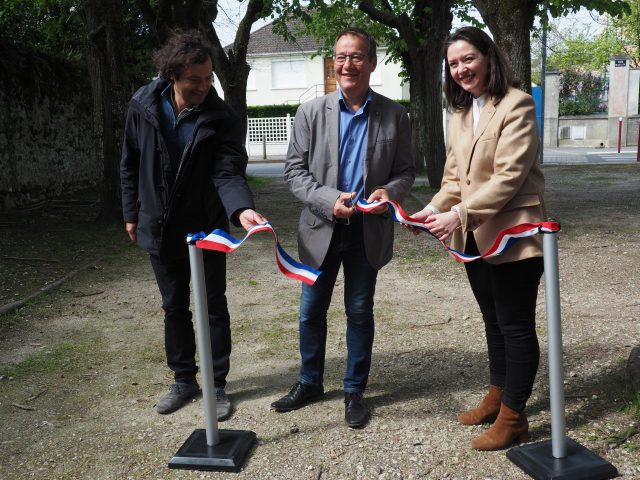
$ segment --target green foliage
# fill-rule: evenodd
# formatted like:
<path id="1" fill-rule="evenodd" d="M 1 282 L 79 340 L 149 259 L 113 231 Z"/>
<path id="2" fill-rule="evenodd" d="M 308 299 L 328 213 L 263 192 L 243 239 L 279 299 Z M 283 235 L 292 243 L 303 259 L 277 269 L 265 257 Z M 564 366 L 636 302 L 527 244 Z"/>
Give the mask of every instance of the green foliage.
<path id="1" fill-rule="evenodd" d="M 589 10 L 594 10 L 601 14 L 607 14 L 615 17 L 619 17 L 630 12 L 628 2 L 617 0 L 547 0 L 545 1 L 537 0 L 536 3 L 538 10 L 538 14 L 544 21 L 547 17 L 543 13 L 546 9 L 552 17 L 556 18 L 577 12 L 583 7 Z"/>
<path id="2" fill-rule="evenodd" d="M 248 118 L 284 117 L 288 114 L 294 116 L 300 104 L 281 104 L 277 105 L 247 106 Z"/>
<path id="3" fill-rule="evenodd" d="M 567 70 L 562 73 L 560 80 L 561 86 L 559 108 L 559 115 L 576 115 L 606 112 L 607 108 L 606 99 L 606 91 L 607 87 L 606 82 L 603 78 L 590 72 L 585 72 L 574 70 Z"/>
<path id="4" fill-rule="evenodd" d="M 41 53 L 51 54 L 75 62 L 80 62 L 82 58 L 83 44 L 82 22 L 78 12 L 79 0 L 5 0 L 0 5 L 0 32 L 15 45 L 28 47 Z"/>
<path id="5" fill-rule="evenodd" d="M 387 47 L 386 63 L 396 62 L 405 67 L 401 73 L 403 80 L 408 80 L 405 62 L 405 57 L 408 53 L 407 45 L 397 29 L 371 18 L 359 8 L 361 1 L 355 0 L 335 0 L 327 4 L 322 0 L 310 0 L 303 6 L 300 0 L 285 1 L 279 0 L 280 10 L 285 14 L 274 22 L 274 32 L 292 40 L 302 34 L 313 36 L 321 45 L 317 54 L 332 55 L 336 35 L 346 27 L 357 26 L 365 29 L 375 38 L 379 46 Z M 377 7 L 396 18 L 405 17 L 412 23 L 419 43 L 426 43 L 425 34 L 421 29 L 428 25 L 429 10 L 418 11 L 414 1 L 402 0 L 393 0 L 386 2 L 372 2 Z M 469 15 L 470 3 L 466 1 L 459 1 L 452 10 L 454 14 L 468 22 L 479 25 L 478 21 Z M 292 23 L 291 18 L 298 19 Z"/>
<path id="6" fill-rule="evenodd" d="M 629 11 L 620 17 L 610 19 L 604 31 L 603 35 L 607 36 L 615 47 L 613 53 L 627 55 L 630 59 L 630 65 L 636 68 L 640 67 L 640 0 L 629 0 L 624 3 L 629 7 Z"/>
<path id="7" fill-rule="evenodd" d="M 605 30 L 602 34 L 595 36 L 589 31 L 573 31 L 569 29 L 561 31 L 553 25 L 549 35 L 555 38 L 556 42 L 548 47 L 549 52 L 547 64 L 548 68 L 562 71 L 579 69 L 583 71 L 602 72 L 606 71 L 610 57 L 614 54 L 621 53 L 616 40 L 611 31 Z"/>

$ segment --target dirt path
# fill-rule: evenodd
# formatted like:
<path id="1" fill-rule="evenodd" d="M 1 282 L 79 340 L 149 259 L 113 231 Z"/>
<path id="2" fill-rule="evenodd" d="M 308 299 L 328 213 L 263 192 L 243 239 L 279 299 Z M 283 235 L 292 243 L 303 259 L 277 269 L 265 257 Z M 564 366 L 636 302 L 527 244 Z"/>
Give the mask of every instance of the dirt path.
<path id="1" fill-rule="evenodd" d="M 483 427 L 462 427 L 455 422 L 455 413 L 478 402 L 485 388 L 487 364 L 481 318 L 460 265 L 452 261 L 435 242 L 397 229 L 395 260 L 380 273 L 376 297 L 376 338 L 368 396 L 375 413 L 367 428 L 355 432 L 344 427 L 341 382 L 345 353 L 341 283 L 330 309 L 325 400 L 296 412 L 276 414 L 267 407 L 296 380 L 298 284 L 282 276 L 275 266 L 272 237 L 259 235 L 230 255 L 228 297 L 232 319 L 234 347 L 228 391 L 238 410 L 221 428 L 254 430 L 259 441 L 244 469 L 239 475 L 169 470 L 165 465 L 194 428 L 204 427 L 201 398 L 171 416 L 157 416 L 152 407 L 170 379 L 165 365 L 158 291 L 146 256 L 124 240 L 122 231 L 85 225 L 77 232 L 65 214 L 40 217 L 32 212 L 13 212 L 0 217 L 2 260 L 2 304 L 42 286 L 42 276 L 50 281 L 105 253 L 107 257 L 49 294 L 44 294 L 15 313 L 0 316 L 0 479 L 198 479 L 202 478 L 283 479 L 528 479 L 502 452 L 479 453 L 470 449 L 469 442 Z M 640 342 L 640 165 L 546 167 L 549 212 L 563 224 L 560 243 L 562 313 L 565 357 L 567 418 L 569 436 L 611 461 L 627 479 L 640 478 L 640 439 L 637 435 L 614 449 L 614 439 L 640 420 L 625 408 L 624 368 L 630 349 Z M 256 188 L 257 203 L 277 228 L 283 246 L 296 257 L 295 231 L 299 207 L 278 180 Z M 550 439 L 543 287 L 539 299 L 539 328 L 542 352 L 541 367 L 529 408 L 533 442 Z M 34 267 L 31 260 L 10 260 L 5 257 L 26 257 L 26 252 L 58 262 Z M 44 243 L 29 233 L 29 225 L 50 240 Z M 419 204 L 411 200 L 405 207 L 412 212 Z M 425 198 L 428 194 L 418 188 L 416 195 Z"/>

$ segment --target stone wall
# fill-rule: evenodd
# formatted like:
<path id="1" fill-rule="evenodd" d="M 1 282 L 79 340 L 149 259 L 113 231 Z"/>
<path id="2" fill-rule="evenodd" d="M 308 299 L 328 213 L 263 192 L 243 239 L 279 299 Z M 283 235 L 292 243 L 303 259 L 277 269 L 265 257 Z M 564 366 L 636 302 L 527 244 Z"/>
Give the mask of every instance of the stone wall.
<path id="1" fill-rule="evenodd" d="M 80 68 L 65 62 L 11 46 L 0 40 L 0 141 L 0 209 L 12 208 L 95 184 L 99 181 L 101 168 L 98 164 L 92 128 L 90 87 L 85 75 Z"/>

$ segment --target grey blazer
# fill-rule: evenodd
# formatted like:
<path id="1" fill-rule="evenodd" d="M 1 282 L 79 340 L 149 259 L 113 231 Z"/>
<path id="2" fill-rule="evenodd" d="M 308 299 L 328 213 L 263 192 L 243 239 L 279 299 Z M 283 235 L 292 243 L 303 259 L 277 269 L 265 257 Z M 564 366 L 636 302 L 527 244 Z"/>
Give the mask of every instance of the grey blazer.
<path id="1" fill-rule="evenodd" d="M 341 192 L 338 188 L 339 166 L 339 98 L 337 92 L 307 102 L 300 106 L 296 114 L 287 156 L 284 177 L 293 195 L 305 204 L 299 220 L 298 249 L 301 261 L 319 269 L 328 250 L 334 228 L 333 207 Z M 376 188 L 385 188 L 392 200 L 401 202 L 409 192 L 415 178 L 415 167 L 411 152 L 410 126 L 405 108 L 399 104 L 374 92 L 369 106 L 366 155 L 364 170 L 364 199 Z M 388 212 L 383 215 L 365 214 L 363 220 L 365 250 L 367 258 L 372 267 L 378 270 L 391 260 L 393 253 L 393 220 Z"/>

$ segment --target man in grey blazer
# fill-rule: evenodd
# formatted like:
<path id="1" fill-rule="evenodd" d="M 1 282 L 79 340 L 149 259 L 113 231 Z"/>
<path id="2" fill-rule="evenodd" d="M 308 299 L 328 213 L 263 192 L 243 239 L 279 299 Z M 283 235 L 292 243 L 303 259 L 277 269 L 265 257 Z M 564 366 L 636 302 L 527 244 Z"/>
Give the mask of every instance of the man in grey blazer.
<path id="1" fill-rule="evenodd" d="M 406 111 L 402 106 L 372 91 L 369 86 L 370 76 L 377 64 L 375 41 L 366 31 L 351 27 L 337 35 L 334 50 L 334 64 L 339 91 L 301 105 L 296 115 L 284 175 L 291 192 L 305 204 L 299 222 L 298 242 L 300 260 L 323 271 L 314 286 L 302 285 L 300 312 L 300 344 L 301 362 L 300 377 L 288 394 L 270 405 L 277 412 L 293 411 L 319 398 L 324 394 L 323 377 L 327 328 L 327 313 L 340 265 L 344 271 L 344 300 L 347 319 L 346 341 L 348 352 L 344 382 L 346 423 L 353 428 L 364 427 L 370 414 L 363 398 L 370 369 L 374 331 L 373 304 L 377 273 L 392 257 L 394 224 L 385 204 L 364 215 L 355 209 L 356 199 L 401 201 L 409 192 L 414 179 L 415 169 L 410 150 L 410 129 Z"/>

